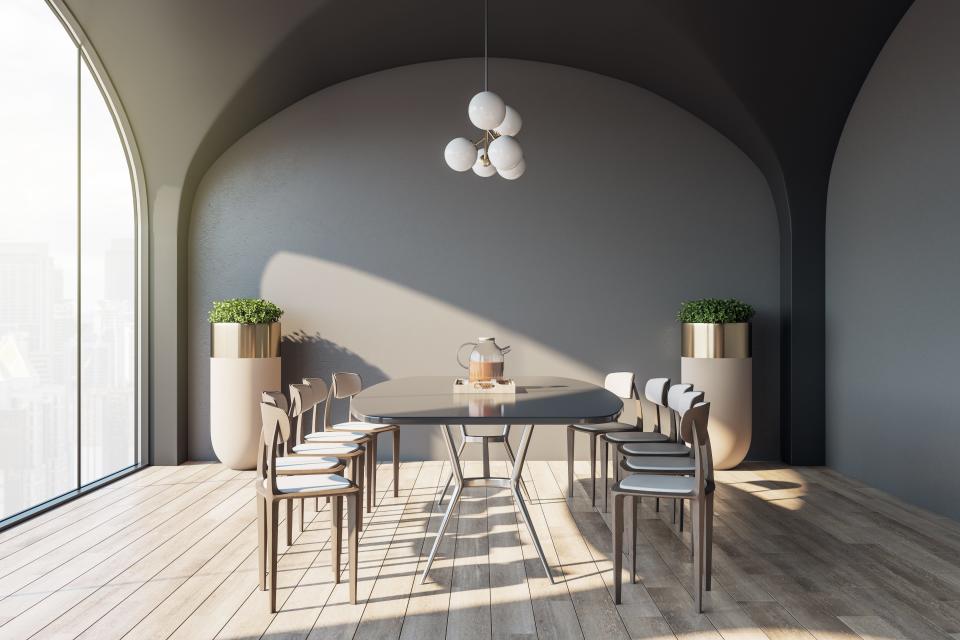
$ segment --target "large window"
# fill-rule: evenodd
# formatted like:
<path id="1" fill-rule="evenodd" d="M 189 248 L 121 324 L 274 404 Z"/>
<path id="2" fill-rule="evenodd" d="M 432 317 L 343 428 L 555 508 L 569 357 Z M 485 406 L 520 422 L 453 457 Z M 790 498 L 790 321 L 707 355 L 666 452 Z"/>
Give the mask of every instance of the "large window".
<path id="1" fill-rule="evenodd" d="M 1 0 L 0 5 L 0 329 L 0 521 L 138 463 L 137 408 L 136 215 L 130 169 L 112 114 L 80 48 L 44 0 Z"/>

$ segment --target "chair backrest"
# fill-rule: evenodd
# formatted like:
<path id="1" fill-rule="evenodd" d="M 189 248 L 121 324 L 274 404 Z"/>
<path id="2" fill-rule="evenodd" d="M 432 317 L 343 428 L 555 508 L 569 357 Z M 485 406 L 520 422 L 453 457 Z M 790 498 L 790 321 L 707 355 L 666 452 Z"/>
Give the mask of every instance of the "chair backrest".
<path id="1" fill-rule="evenodd" d="M 261 427 L 257 468 L 259 481 L 266 481 L 266 486 L 272 495 L 277 494 L 276 481 L 276 471 L 275 467 L 278 443 L 289 441 L 291 434 L 291 426 L 290 419 L 286 411 L 280 407 L 270 402 L 260 402 L 261 416 Z"/>
<path id="2" fill-rule="evenodd" d="M 606 374 L 604 382 L 604 388 L 622 399 L 629 399 L 635 397 L 636 392 L 635 383 L 635 374 L 631 372 L 617 372 Z"/>
<path id="3" fill-rule="evenodd" d="M 285 395 L 279 391 L 264 391 L 261 395 L 261 402 L 272 405 L 279 408 L 289 415 L 289 403 Z M 286 455 L 295 442 L 290 441 L 291 434 L 281 440 L 279 448 L 281 449 L 282 455 Z"/>
<path id="4" fill-rule="evenodd" d="M 325 401 L 327 396 L 327 385 L 322 379 L 310 379 L 312 383 L 290 384 L 290 396 L 291 404 L 290 413 L 291 417 L 296 418 L 296 432 L 295 437 L 297 443 L 304 443 L 306 432 L 304 427 L 306 414 L 311 412 L 311 433 L 317 430 L 317 405 Z"/>
<path id="5" fill-rule="evenodd" d="M 639 399 L 639 395 L 635 383 L 635 374 L 631 372 L 616 372 L 605 375 L 604 388 L 617 396 L 623 400 L 628 400 L 633 399 L 635 404 L 634 411 L 636 419 L 636 424 L 638 427 L 642 426 L 642 409 Z"/>
<path id="6" fill-rule="evenodd" d="M 693 385 L 685 383 L 681 383 L 670 386 L 667 395 L 667 403 L 669 411 L 670 423 L 670 432 L 669 436 L 672 441 L 680 442 L 679 431 L 679 417 L 680 413 L 678 409 L 679 403 L 682 395 L 693 390 Z"/>
<path id="7" fill-rule="evenodd" d="M 285 395 L 279 391 L 264 391 L 261 395 L 261 401 L 282 408 L 285 412 L 289 412 L 289 404 Z"/>
<path id="8" fill-rule="evenodd" d="M 682 410 L 680 428 L 681 437 L 693 448 L 696 461 L 695 466 L 695 477 L 697 482 L 698 494 L 702 495 L 704 489 L 707 484 L 713 482 L 713 471 L 712 452 L 710 444 L 708 427 L 710 404 L 697 400 L 704 395 L 700 392 L 689 392 L 680 399 L 679 404 Z"/>
<path id="9" fill-rule="evenodd" d="M 667 397 L 667 392 L 670 385 L 670 378 L 652 378 L 646 382 L 644 389 L 644 400 L 646 404 L 646 411 L 642 410 L 644 424 L 642 425 L 645 430 L 657 432 L 662 432 L 662 421 L 665 414 L 667 413 L 660 411 L 666 407 Z"/>
<path id="10" fill-rule="evenodd" d="M 323 428 L 326 429 L 333 427 L 333 421 L 332 412 L 334 399 L 340 399 L 349 398 L 350 402 L 347 415 L 347 421 L 352 420 L 353 416 L 352 411 L 352 398 L 362 390 L 362 380 L 360 375 L 355 373 L 341 372 L 335 372 L 332 377 L 332 382 L 327 395 L 327 402 L 324 412 Z"/>

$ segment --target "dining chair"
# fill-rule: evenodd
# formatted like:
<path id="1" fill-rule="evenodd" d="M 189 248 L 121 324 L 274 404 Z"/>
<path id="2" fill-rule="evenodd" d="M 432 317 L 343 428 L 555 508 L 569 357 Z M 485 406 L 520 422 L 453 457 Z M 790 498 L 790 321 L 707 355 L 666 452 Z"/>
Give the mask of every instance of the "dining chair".
<path id="1" fill-rule="evenodd" d="M 679 498 L 690 500 L 693 519 L 694 591 L 696 612 L 702 613 L 702 596 L 704 588 L 711 591 L 713 508 L 715 486 L 708 428 L 710 403 L 694 402 L 700 395 L 696 392 L 688 392 L 682 397 L 680 406 L 689 405 L 682 413 L 679 429 L 681 439 L 693 448 L 695 466 L 693 475 L 641 474 L 630 475 L 614 485 L 612 492 L 614 500 L 612 531 L 612 545 L 614 580 L 614 601 L 621 605 L 623 550 L 624 502 L 627 497 L 631 498 L 632 515 L 631 522 L 631 582 L 636 583 L 637 516 L 639 499 L 645 497 L 672 499 Z"/>
<path id="2" fill-rule="evenodd" d="M 624 457 L 620 459 L 620 468 L 631 473 L 643 473 L 681 475 L 693 475 L 695 468 L 695 461 L 693 455 L 693 449 L 688 448 L 688 456 L 669 456 L 643 455 Z M 692 403 L 704 401 L 704 392 L 696 392 L 692 395 L 684 395 L 694 391 L 691 384 L 678 384 L 670 387 L 668 394 L 668 405 L 670 417 L 671 433 L 671 438 L 676 438 L 677 427 L 681 411 Z M 674 499 L 673 522 L 677 523 L 679 514 L 679 531 L 683 531 L 684 514 L 683 507 L 683 499 L 679 499 L 679 506 Z"/>
<path id="3" fill-rule="evenodd" d="M 301 447 L 299 454 L 293 450 L 297 447 L 296 435 L 291 433 L 289 440 L 281 443 L 276 465 L 278 475 L 291 475 L 313 473 L 340 473 L 345 467 L 344 460 L 349 462 L 349 476 L 362 490 L 365 448 L 360 445 L 348 443 L 333 443 L 309 447 Z M 290 405 L 285 395 L 281 392 L 264 391 L 262 395 L 262 401 L 280 408 L 290 416 Z M 289 545 L 292 538 L 292 501 L 287 503 L 287 539 Z M 300 531 L 304 531 L 305 509 L 306 499 L 300 501 L 299 520 Z M 315 512 L 319 513 L 319 502 L 315 499 Z M 358 527 L 362 528 L 362 512 L 358 519 Z M 302 401 L 299 406 L 306 406 Z"/>
<path id="4" fill-rule="evenodd" d="M 349 595 L 351 604 L 357 604 L 358 534 L 357 515 L 360 511 L 358 503 L 360 488 L 350 480 L 333 473 L 281 475 L 277 473 L 277 451 L 282 442 L 289 441 L 292 429 L 289 415 L 280 407 L 267 402 L 260 402 L 262 422 L 256 486 L 258 515 L 258 569 L 259 589 L 270 591 L 270 613 L 277 613 L 276 596 L 277 592 L 279 503 L 285 501 L 290 505 L 293 500 L 324 497 L 331 500 L 330 549 L 334 584 L 340 582 L 343 509 L 343 498 L 347 500 Z"/>
<path id="5" fill-rule="evenodd" d="M 363 490 L 365 486 L 369 497 L 369 471 L 364 477 L 364 470 L 370 467 L 370 435 L 358 432 L 326 432 L 317 430 L 319 405 L 327 401 L 328 389 L 326 384 L 321 378 L 311 378 L 312 384 L 290 384 L 291 417 L 296 419 L 294 438 L 296 442 L 291 450 L 296 454 L 317 454 L 341 457 L 350 460 L 350 478 Z M 360 500 L 361 508 L 358 512 L 358 526 L 362 529 L 362 515 L 364 500 L 362 494 Z M 309 413 L 310 431 L 307 430 L 307 417 Z M 369 499 L 365 509 L 370 512 Z"/>
<path id="6" fill-rule="evenodd" d="M 395 498 L 399 496 L 400 430 L 399 425 L 387 424 L 372 424 L 356 420 L 352 410 L 352 398 L 362 390 L 362 377 L 357 373 L 338 372 L 333 374 L 323 415 L 323 431 L 364 433 L 369 435 L 371 452 L 368 458 L 368 511 L 376 496 L 378 436 L 382 433 L 392 433 L 393 494 Z M 333 400 L 348 400 L 347 422 L 334 423 L 332 418 Z"/>
<path id="7" fill-rule="evenodd" d="M 661 427 L 661 417 L 658 405 L 653 405 L 653 410 L 644 412 L 644 399 L 649 399 L 651 395 L 661 397 L 663 389 L 669 386 L 670 382 L 669 378 L 655 378 L 648 381 L 645 386 L 644 396 L 642 399 L 634 386 L 631 396 L 634 400 L 636 419 L 636 427 L 625 431 L 618 431 L 606 432 L 601 435 L 601 459 L 604 499 L 604 512 L 608 511 L 608 483 L 609 451 L 610 446 L 614 446 L 614 481 L 619 481 L 619 461 L 621 457 L 618 445 L 629 443 L 668 442 L 669 436 L 663 433 Z"/>
<path id="8" fill-rule="evenodd" d="M 593 424 L 567 425 L 566 444 L 568 487 L 567 496 L 573 498 L 575 438 L 576 432 L 588 433 L 590 440 L 591 505 L 596 506 L 596 453 L 598 437 L 604 433 L 611 432 L 636 431 L 640 430 L 639 418 L 635 424 L 612 422 Z M 637 393 L 635 385 L 635 375 L 631 372 L 617 372 L 607 374 L 604 381 L 604 388 L 625 401 L 637 397 Z"/>

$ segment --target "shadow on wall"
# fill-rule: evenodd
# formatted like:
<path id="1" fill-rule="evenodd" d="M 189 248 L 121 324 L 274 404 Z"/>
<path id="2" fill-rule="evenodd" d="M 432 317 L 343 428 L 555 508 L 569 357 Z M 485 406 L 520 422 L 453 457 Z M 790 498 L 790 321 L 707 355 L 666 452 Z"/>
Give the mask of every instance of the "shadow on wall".
<path id="1" fill-rule="evenodd" d="M 360 374 L 365 387 L 387 380 L 388 376 L 380 369 L 368 362 L 351 350 L 324 338 L 317 332 L 310 333 L 298 330 L 282 337 L 281 351 L 282 361 L 282 383 L 285 394 L 290 384 L 299 383 L 306 377 L 318 377 L 330 382 L 334 372 L 350 372 Z"/>

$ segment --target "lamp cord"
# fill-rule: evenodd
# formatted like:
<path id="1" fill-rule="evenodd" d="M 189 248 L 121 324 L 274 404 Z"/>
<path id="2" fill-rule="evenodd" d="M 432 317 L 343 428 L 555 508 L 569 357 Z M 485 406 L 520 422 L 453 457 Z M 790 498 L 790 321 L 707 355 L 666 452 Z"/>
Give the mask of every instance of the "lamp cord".
<path id="1" fill-rule="evenodd" d="M 487 9 L 488 1 L 484 0 L 484 91 L 488 91 L 488 47 L 487 40 L 488 42 L 487 31 Z"/>

